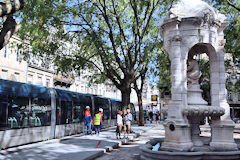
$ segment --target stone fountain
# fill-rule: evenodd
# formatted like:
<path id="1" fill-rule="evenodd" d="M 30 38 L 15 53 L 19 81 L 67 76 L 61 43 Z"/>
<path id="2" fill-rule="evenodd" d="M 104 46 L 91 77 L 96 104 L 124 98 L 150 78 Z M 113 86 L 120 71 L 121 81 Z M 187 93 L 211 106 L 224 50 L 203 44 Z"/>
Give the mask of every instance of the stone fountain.
<path id="1" fill-rule="evenodd" d="M 240 159 L 240 153 L 233 137 L 234 123 L 230 118 L 230 108 L 226 98 L 227 93 L 225 81 L 224 52 L 225 41 L 223 32 L 227 25 L 226 17 L 205 2 L 198 0 L 180 0 L 171 8 L 161 27 L 161 34 L 164 40 L 164 48 L 168 55 L 171 62 L 171 82 L 172 86 L 171 90 L 172 96 L 167 110 L 168 118 L 164 121 L 165 133 L 165 139 L 157 139 L 142 147 L 142 159 L 221 159 Z M 211 102 L 210 105 L 202 98 L 202 91 L 199 84 L 200 70 L 196 59 L 196 55 L 206 53 L 209 58 L 210 66 Z M 200 137 L 200 130 L 199 126 L 201 121 L 207 117 L 211 117 L 211 138 Z M 152 151 L 152 146 L 158 143 L 162 144 L 159 151 Z"/>

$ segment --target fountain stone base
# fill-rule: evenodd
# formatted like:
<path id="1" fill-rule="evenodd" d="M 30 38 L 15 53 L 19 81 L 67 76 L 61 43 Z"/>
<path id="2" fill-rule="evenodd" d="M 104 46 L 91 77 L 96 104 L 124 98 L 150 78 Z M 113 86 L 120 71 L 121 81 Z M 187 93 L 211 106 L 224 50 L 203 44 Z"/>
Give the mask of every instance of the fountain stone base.
<path id="1" fill-rule="evenodd" d="M 208 137 L 201 137 L 201 139 L 204 143 L 205 144 L 201 147 L 197 147 L 193 146 L 190 150 L 191 151 L 185 151 L 179 152 L 175 151 L 173 152 L 164 150 L 164 148 L 162 151 L 162 145 L 159 150 L 160 151 L 152 151 L 152 147 L 156 145 L 158 143 L 163 144 L 164 140 L 164 138 L 158 138 L 150 140 L 149 142 L 141 147 L 141 152 L 142 150 L 141 156 L 141 160 L 227 160 L 225 159 L 234 160 L 239 160 L 240 158 L 240 151 L 215 151 L 211 149 L 213 149 L 209 144 L 210 138 Z M 239 140 L 235 140 L 239 147 L 240 145 Z"/>

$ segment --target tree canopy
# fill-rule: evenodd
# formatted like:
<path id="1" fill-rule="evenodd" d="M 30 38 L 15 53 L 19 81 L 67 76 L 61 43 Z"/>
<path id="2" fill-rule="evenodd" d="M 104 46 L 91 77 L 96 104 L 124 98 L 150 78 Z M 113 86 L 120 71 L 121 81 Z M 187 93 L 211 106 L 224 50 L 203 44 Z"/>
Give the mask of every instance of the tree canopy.
<path id="1" fill-rule="evenodd" d="M 227 27 L 224 32 L 225 34 L 226 43 L 225 48 L 227 53 L 231 53 L 233 55 L 234 61 L 239 60 L 240 56 L 240 33 L 239 35 L 240 27 L 240 14 L 239 10 L 240 6 L 240 1 L 238 0 L 237 1 L 233 0 L 232 1 L 228 0 L 211 0 L 211 2 L 215 8 L 216 7 L 222 14 L 226 15 L 228 23 L 229 23 Z"/>
<path id="2" fill-rule="evenodd" d="M 140 1 L 132 0 L 128 1 L 124 0 L 51 0 L 29 0 L 26 7 L 20 15 L 22 27 L 20 34 L 21 38 L 30 42 L 33 54 L 43 55 L 47 53 L 49 57 L 54 57 L 55 62 L 61 72 L 67 72 L 72 71 L 77 72 L 83 69 L 87 68 L 93 71 L 93 78 L 102 81 L 109 79 L 122 93 L 122 99 L 126 105 L 129 103 L 129 98 L 131 90 L 131 84 L 145 73 L 152 58 L 156 54 L 162 46 L 162 41 L 159 34 L 159 28 L 160 22 L 171 5 L 171 2 L 164 0 L 144 0 Z"/>
<path id="3" fill-rule="evenodd" d="M 87 68 L 93 73 L 91 78 L 98 82 L 102 82 L 109 80 L 123 93 L 123 97 L 127 97 L 125 104 L 129 103 L 130 89 L 132 84 L 149 70 L 149 66 L 150 62 L 154 61 L 150 67 L 158 69 L 154 76 L 160 76 L 158 84 L 160 89 L 170 89 L 170 70 L 169 72 L 170 63 L 165 53 L 161 50 L 162 46 L 162 40 L 159 34 L 159 26 L 165 15 L 176 0 L 169 1 L 165 0 L 144 0 L 140 1 L 132 0 L 127 1 L 125 0 L 57 0 L 28 0 L 27 5 L 23 11 L 19 15 L 22 27 L 19 34 L 21 38 L 30 42 L 33 54 L 53 59 L 55 64 L 62 73 L 68 73 L 71 71 L 78 72 Z M 240 26 L 239 7 L 239 1 L 222 0 L 207 0 L 207 2 L 216 7 L 219 11 L 227 16 L 229 24 L 225 31 L 226 43 L 226 52 L 232 53 L 234 61 L 239 61 L 240 52 L 239 33 Z"/>

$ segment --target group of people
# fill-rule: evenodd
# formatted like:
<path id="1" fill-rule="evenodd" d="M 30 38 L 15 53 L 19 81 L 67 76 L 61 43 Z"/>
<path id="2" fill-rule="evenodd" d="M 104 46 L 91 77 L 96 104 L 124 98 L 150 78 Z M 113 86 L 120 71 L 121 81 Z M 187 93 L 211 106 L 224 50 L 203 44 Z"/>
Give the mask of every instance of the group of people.
<path id="1" fill-rule="evenodd" d="M 99 108 L 98 114 L 97 112 L 94 116 L 94 119 L 92 119 L 90 111 L 90 107 L 88 106 L 86 106 L 85 117 L 84 121 L 85 123 L 85 134 L 86 136 L 89 129 L 90 134 L 93 135 L 92 130 L 92 126 L 94 125 L 95 130 L 95 134 L 98 135 L 99 135 L 102 127 L 103 113 L 103 109 L 101 108 Z"/>
<path id="2" fill-rule="evenodd" d="M 154 120 L 157 124 L 158 124 L 161 118 L 160 113 L 158 110 L 154 115 L 153 111 L 149 110 L 151 111 L 148 111 L 148 114 L 145 110 L 144 115 L 144 120 L 146 123 L 146 120 L 149 120 L 151 124 Z"/>
<path id="3" fill-rule="evenodd" d="M 123 129 L 124 131 L 124 139 L 126 136 L 126 131 L 127 133 L 127 139 L 129 135 L 131 130 L 131 123 L 133 119 L 133 117 L 131 113 L 130 114 L 130 109 L 127 109 L 127 113 L 123 116 L 122 117 L 123 112 L 120 110 L 118 111 L 117 120 L 116 138 L 119 139 L 121 139 L 121 134 Z"/>
<path id="4" fill-rule="evenodd" d="M 90 134 L 93 135 L 92 130 L 92 129 L 93 124 L 95 129 L 95 133 L 97 136 L 101 132 L 103 116 L 103 109 L 101 108 L 99 108 L 99 112 L 94 115 L 94 119 L 92 119 L 90 111 L 90 107 L 88 106 L 86 106 L 85 117 L 84 121 L 85 123 L 85 135 L 87 135 L 89 129 Z M 131 122 L 133 121 L 133 117 L 131 113 L 130 114 L 130 109 L 127 109 L 127 113 L 123 116 L 123 112 L 120 110 L 118 111 L 117 120 L 117 124 L 116 135 L 117 139 L 121 139 L 121 134 L 123 130 L 124 132 L 124 138 L 127 138 L 128 138 L 129 135 L 131 130 Z M 126 133 L 127 133 L 127 137 L 126 137 Z"/>

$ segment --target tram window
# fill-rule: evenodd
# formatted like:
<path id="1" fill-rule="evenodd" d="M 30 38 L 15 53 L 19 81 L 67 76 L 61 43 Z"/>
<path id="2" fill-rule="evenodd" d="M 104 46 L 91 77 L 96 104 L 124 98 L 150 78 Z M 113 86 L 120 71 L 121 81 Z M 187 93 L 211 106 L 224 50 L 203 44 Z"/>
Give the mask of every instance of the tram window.
<path id="1" fill-rule="evenodd" d="M 83 105 L 79 104 L 75 104 L 74 102 L 73 110 L 72 114 L 73 118 L 72 122 L 77 122 L 75 123 L 79 122 L 82 122 L 84 117 L 84 110 Z"/>
<path id="2" fill-rule="evenodd" d="M 110 117 L 109 102 L 107 100 L 103 99 L 100 99 L 100 98 L 96 100 L 95 103 L 95 112 L 96 114 L 99 110 L 99 108 L 102 108 L 103 110 L 103 120 L 108 120 Z"/>
<path id="3" fill-rule="evenodd" d="M 31 109 L 29 123 L 31 127 L 44 126 L 50 125 L 51 121 L 51 107 L 50 100 L 47 99 L 33 98 L 31 100 Z"/>
<path id="4" fill-rule="evenodd" d="M 8 117 L 7 122 L 9 128 L 20 128 L 29 127 L 29 99 L 26 97 L 9 97 L 8 100 Z"/>
<path id="5" fill-rule="evenodd" d="M 61 124 L 61 110 L 60 101 L 57 101 L 56 104 L 56 120 L 57 118 L 56 124 Z"/>
<path id="6" fill-rule="evenodd" d="M 118 110 L 120 110 L 121 105 L 122 104 L 114 101 L 112 101 L 112 107 L 111 112 L 112 110 L 111 114 L 112 112 L 111 117 L 112 119 L 116 119 L 117 117 Z"/>
<path id="7" fill-rule="evenodd" d="M 72 102 L 68 101 L 60 101 L 58 102 L 57 103 L 57 124 L 67 124 L 72 122 Z"/>
<path id="8" fill-rule="evenodd" d="M 0 130 L 5 130 L 7 127 L 7 106 L 8 102 L 7 101 L 7 96 L 0 95 Z"/>
<path id="9" fill-rule="evenodd" d="M 103 120 L 108 120 L 110 117 L 110 112 L 108 107 L 107 110 L 104 106 L 100 107 L 103 108 Z"/>

